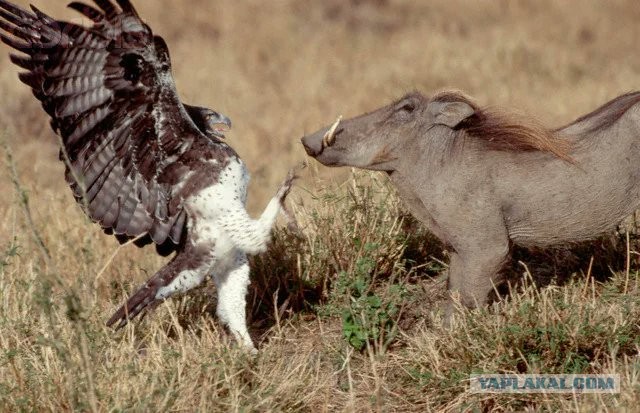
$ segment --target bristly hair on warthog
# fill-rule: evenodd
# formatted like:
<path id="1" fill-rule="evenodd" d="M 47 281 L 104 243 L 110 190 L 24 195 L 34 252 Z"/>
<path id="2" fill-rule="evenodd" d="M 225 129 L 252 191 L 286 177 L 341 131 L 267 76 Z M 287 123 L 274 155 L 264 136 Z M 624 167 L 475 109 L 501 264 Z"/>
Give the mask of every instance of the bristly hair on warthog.
<path id="1" fill-rule="evenodd" d="M 628 93 L 613 100 L 594 111 L 561 128 L 547 128 L 529 116 L 493 108 L 482 108 L 461 92 L 447 91 L 428 97 L 418 93 L 411 93 L 391 104 L 354 118 L 343 120 L 303 138 L 302 142 L 308 154 L 326 166 L 349 166 L 386 172 L 411 212 L 450 248 L 449 289 L 466 307 L 486 305 L 489 291 L 501 280 L 500 271 L 510 256 L 511 246 L 542 247 L 591 239 L 611 229 L 640 206 L 640 133 L 640 92 Z M 446 310 L 448 321 L 453 308 L 450 300 Z"/>

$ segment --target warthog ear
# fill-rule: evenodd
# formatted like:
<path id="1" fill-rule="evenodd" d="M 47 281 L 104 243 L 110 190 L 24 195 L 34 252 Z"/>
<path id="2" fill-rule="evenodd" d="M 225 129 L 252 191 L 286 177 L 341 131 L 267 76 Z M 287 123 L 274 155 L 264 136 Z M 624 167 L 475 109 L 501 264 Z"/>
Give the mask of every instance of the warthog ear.
<path id="1" fill-rule="evenodd" d="M 457 127 L 462 122 L 474 114 L 475 110 L 472 106 L 465 102 L 458 101 L 448 102 L 443 102 L 436 101 L 429 103 L 428 110 L 434 117 L 434 124 L 441 124 L 453 128 Z"/>

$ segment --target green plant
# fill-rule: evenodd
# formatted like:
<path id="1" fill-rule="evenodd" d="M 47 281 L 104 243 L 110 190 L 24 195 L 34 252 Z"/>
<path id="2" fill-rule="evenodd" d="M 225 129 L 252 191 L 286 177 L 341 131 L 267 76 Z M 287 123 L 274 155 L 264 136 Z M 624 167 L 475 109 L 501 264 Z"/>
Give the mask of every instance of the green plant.
<path id="1" fill-rule="evenodd" d="M 367 244 L 363 247 L 367 254 L 356 262 L 354 272 L 351 277 L 345 272 L 341 272 L 338 279 L 337 291 L 344 294 L 348 299 L 348 305 L 341 312 L 343 338 L 355 349 L 361 351 L 368 345 L 378 344 L 375 347 L 384 352 L 388 346 L 395 339 L 397 331 L 397 320 L 400 310 L 400 304 L 404 290 L 402 286 L 397 284 L 390 284 L 384 294 L 376 293 L 374 289 L 374 274 L 376 263 L 371 254 L 378 249 L 378 244 Z"/>

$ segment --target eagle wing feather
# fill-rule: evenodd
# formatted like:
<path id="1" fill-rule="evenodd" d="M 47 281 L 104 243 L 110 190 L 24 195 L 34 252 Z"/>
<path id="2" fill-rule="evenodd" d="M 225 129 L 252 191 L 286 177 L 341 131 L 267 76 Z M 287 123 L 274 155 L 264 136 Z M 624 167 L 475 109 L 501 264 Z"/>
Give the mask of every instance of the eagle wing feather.
<path id="1" fill-rule="evenodd" d="M 0 1 L 0 39 L 23 55 L 11 55 L 12 62 L 27 71 L 20 74 L 21 81 L 29 86 L 51 118 L 51 126 L 62 138 L 67 167 L 65 176 L 77 200 L 91 219 L 101 224 L 104 230 L 117 236 L 120 241 L 141 237 L 144 243 L 154 241 L 165 253 L 175 250 L 181 241 L 186 226 L 186 213 L 166 178 L 166 168 L 195 144 L 200 151 L 210 148 L 209 139 L 195 126 L 178 97 L 171 71 L 171 62 L 166 44 L 140 19 L 129 0 L 94 0 L 98 8 L 74 1 L 68 6 L 95 22 L 91 28 L 53 19 L 35 8 L 27 11 L 4 0 Z"/>

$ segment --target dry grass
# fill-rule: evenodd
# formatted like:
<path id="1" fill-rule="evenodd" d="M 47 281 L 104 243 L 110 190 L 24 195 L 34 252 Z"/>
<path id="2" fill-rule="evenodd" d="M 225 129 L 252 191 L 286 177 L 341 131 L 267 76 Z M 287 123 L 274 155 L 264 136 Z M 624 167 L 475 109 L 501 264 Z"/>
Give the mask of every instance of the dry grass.
<path id="1" fill-rule="evenodd" d="M 211 315 L 215 296 L 209 287 L 161 307 L 154 316 L 118 335 L 103 327 L 104 319 L 130 291 L 163 263 L 150 251 L 124 247 L 102 274 L 117 244 L 83 218 L 63 180 L 55 141 L 37 103 L 17 79 L 4 50 L 0 55 L 1 135 L 14 155 L 17 173 L 27 198 L 13 187 L 6 151 L 2 149 L 0 228 L 5 236 L 0 242 L 0 411 L 77 411 L 271 411 L 580 410 L 635 410 L 640 400 L 638 352 L 640 303 L 635 265 L 627 273 L 625 244 L 602 241 L 573 251 L 580 261 L 563 252 L 517 256 L 530 263 L 535 280 L 548 271 L 564 285 L 539 289 L 525 282 L 490 310 L 466 314 L 454 330 L 443 330 L 431 313 L 444 292 L 442 248 L 406 216 L 380 176 L 363 176 L 339 186 L 325 181 L 341 182 L 348 172 L 313 167 L 293 197 L 302 235 L 279 232 L 269 253 L 254 260 L 251 321 L 262 351 L 256 359 L 247 358 L 232 346 Z M 304 157 L 297 138 L 331 122 L 337 114 L 352 115 L 375 108 L 414 88 L 428 93 L 449 86 L 467 91 L 483 104 L 513 106 L 536 114 L 545 124 L 562 125 L 614 96 L 640 87 L 640 23 L 640 4 L 636 0 L 594 1 L 337 0 L 317 1 L 201 0 L 136 2 L 141 14 L 170 44 L 178 86 L 186 101 L 213 107 L 233 118 L 234 128 L 228 137 L 252 170 L 251 210 L 259 212 L 289 168 Z M 480 397 L 465 393 L 467 374 L 477 372 L 618 372 L 623 378 L 623 394 L 612 397 L 520 396 Z M 46 12 L 73 17 L 60 3 L 41 3 Z M 571 278 L 572 271 L 586 272 L 592 254 L 596 255 L 591 276 Z M 365 332 L 362 351 L 354 351 L 355 335 Z M 30 204 L 33 226 L 25 218 L 24 199 Z M 512 279 L 521 278 L 523 267 L 515 264 Z M 51 258 L 34 239 L 34 228 Z"/>

